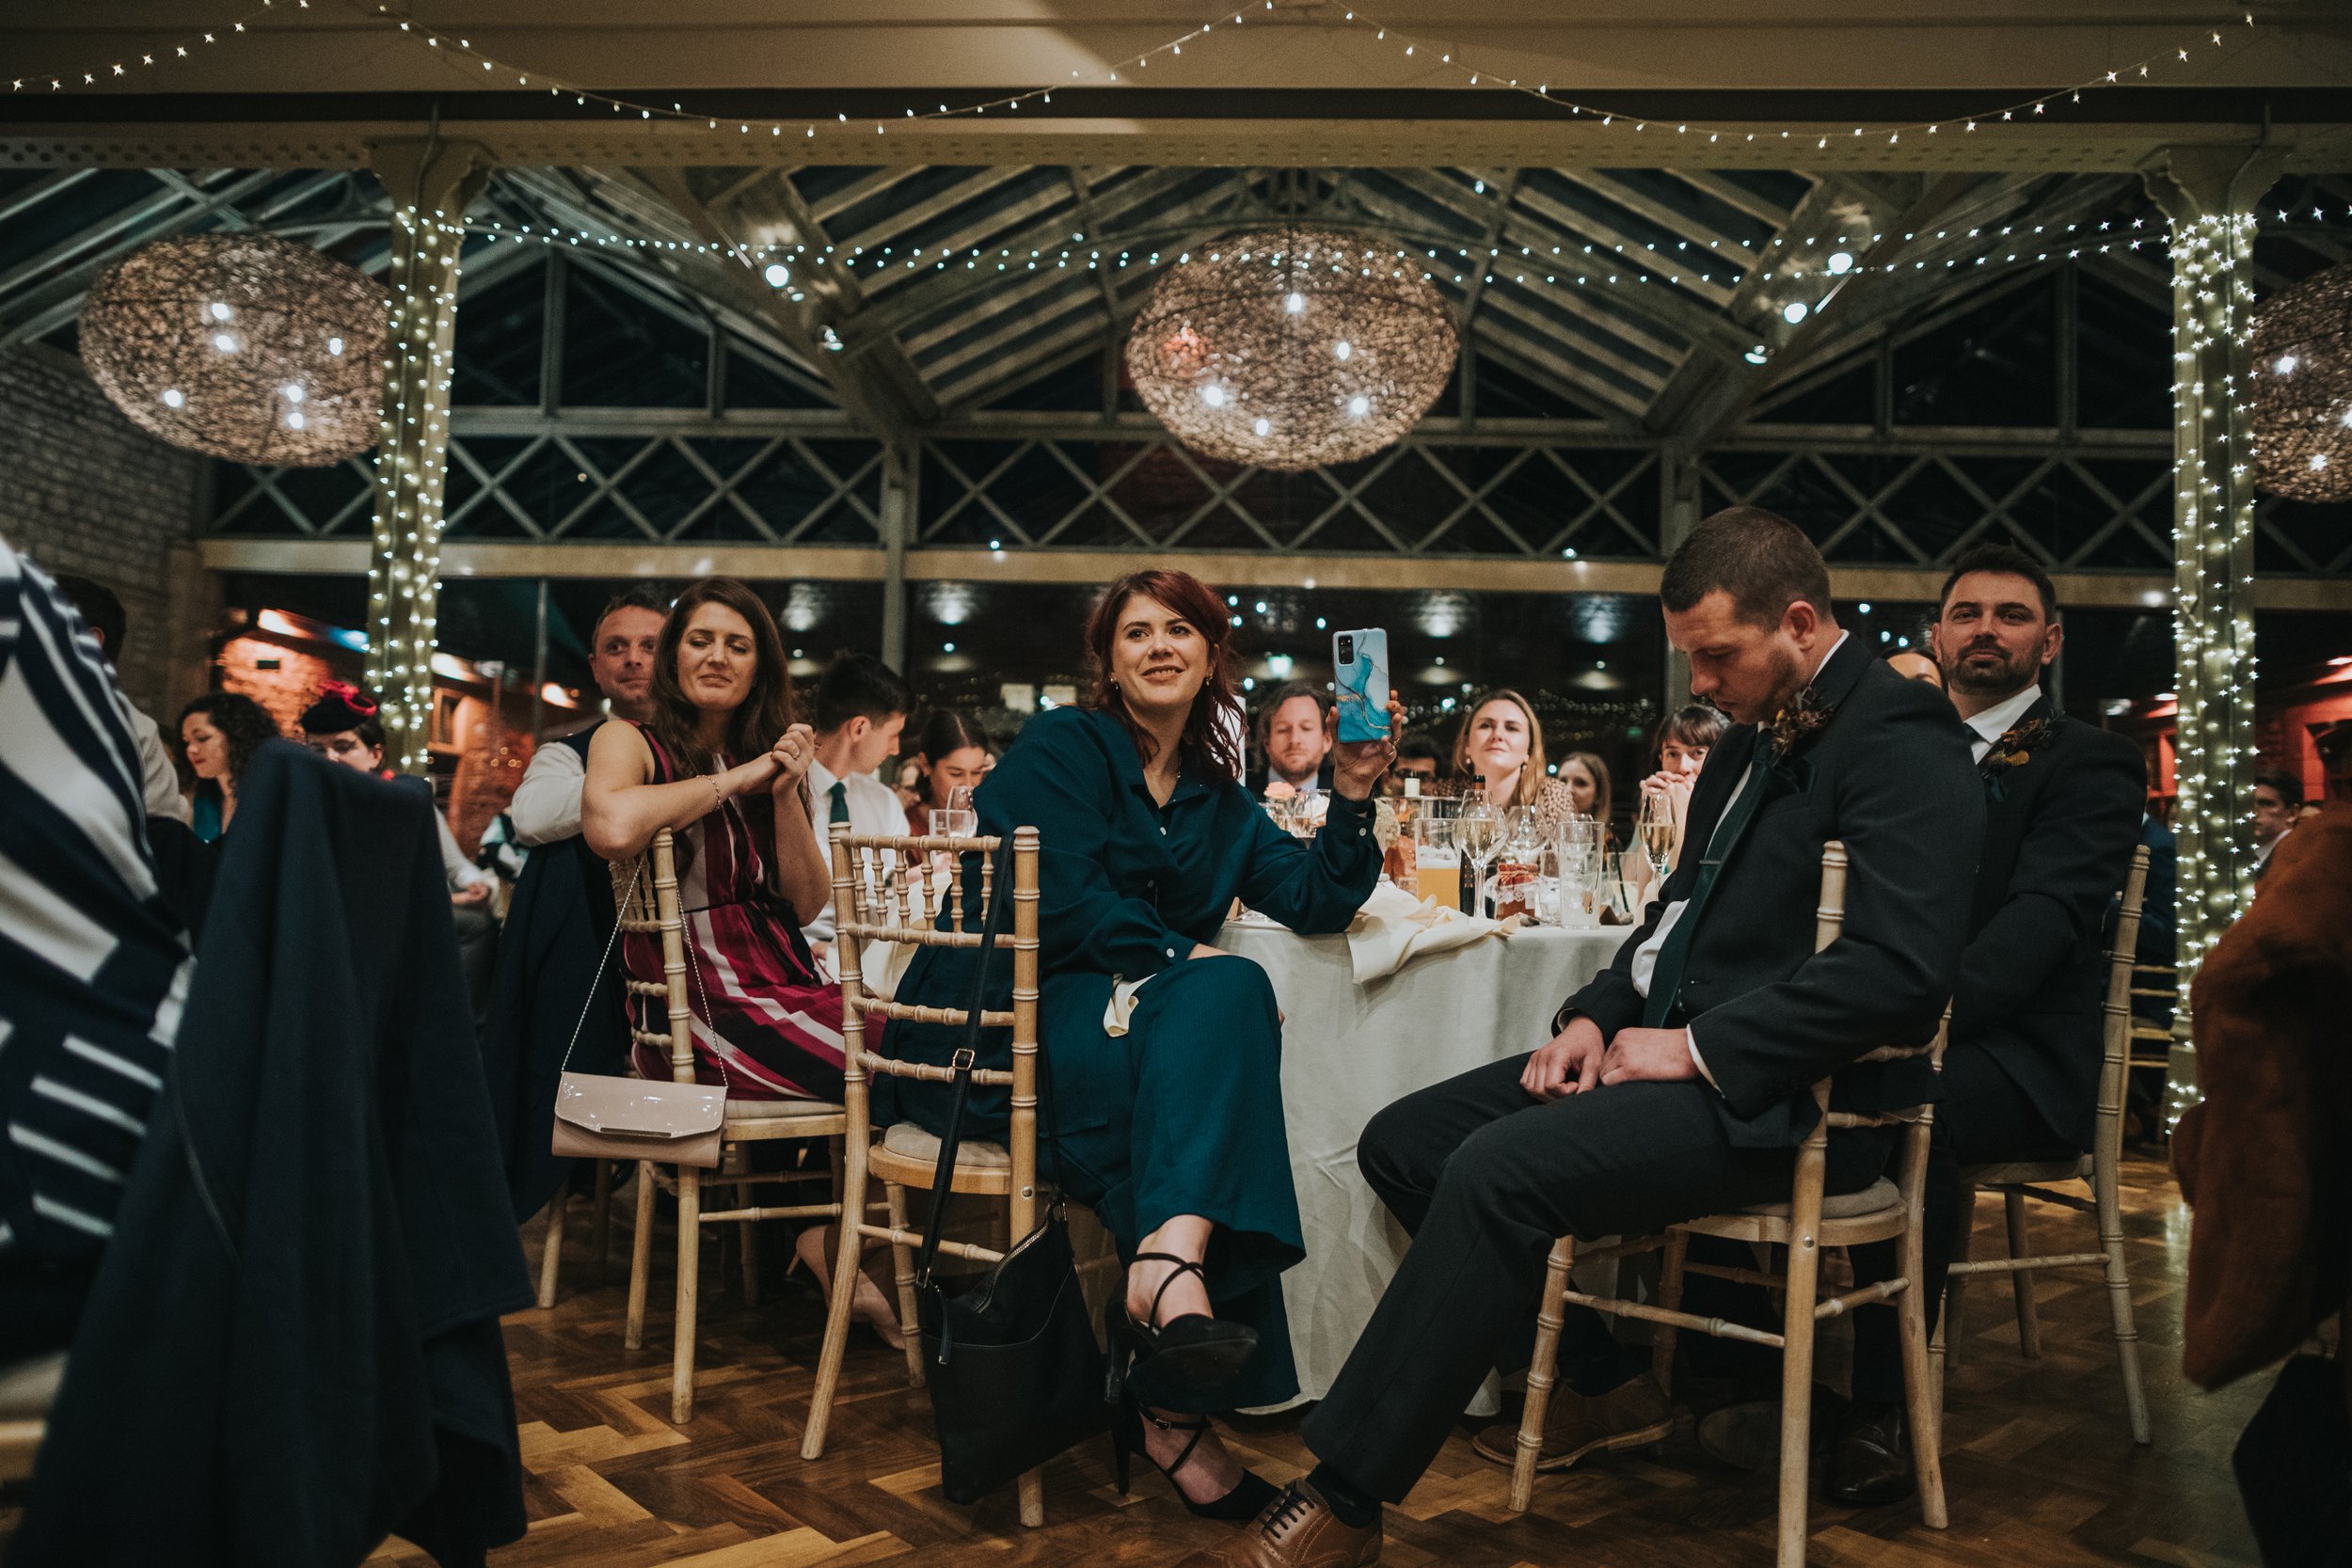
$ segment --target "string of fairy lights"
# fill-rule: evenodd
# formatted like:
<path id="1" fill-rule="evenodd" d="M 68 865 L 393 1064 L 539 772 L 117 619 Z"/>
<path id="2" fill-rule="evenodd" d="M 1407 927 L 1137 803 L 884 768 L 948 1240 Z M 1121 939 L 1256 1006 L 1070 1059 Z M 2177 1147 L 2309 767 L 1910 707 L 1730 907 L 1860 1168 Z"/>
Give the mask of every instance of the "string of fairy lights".
<path id="1" fill-rule="evenodd" d="M 1744 144 L 1775 140 L 1796 144 L 1811 139 L 1819 151 L 1841 136 L 1823 131 L 1658 119 L 1554 90 L 1547 80 L 1529 84 L 1524 75 L 1480 64 L 1458 47 L 1398 27 L 1363 10 L 1344 9 L 1342 24 L 1372 32 L 1375 41 L 1401 51 L 1400 56 L 1453 76 L 1472 87 L 1492 87 L 1531 96 L 1580 119 L 1597 121 L 1603 128 L 1628 127 L 1632 135 L 1671 132 L 1677 136 L 1701 135 L 1713 145 L 1730 137 Z M 1886 146 L 1898 145 L 1903 134 L 1939 135 L 1948 128 L 1970 135 L 1985 125 L 2042 118 L 2054 104 L 2079 103 L 2086 91 L 2154 80 L 2153 72 L 2161 67 L 2195 67 L 2196 45 L 2175 43 L 2077 83 L 1970 115 L 1905 123 L 1852 126 L 1843 139 L 1884 136 Z M 2229 47 L 2222 30 L 2205 27 L 2201 47 L 2226 52 Z M 2242 13 L 2243 26 L 2249 34 L 2256 26 L 2252 13 Z"/>
<path id="2" fill-rule="evenodd" d="M 31 91 L 64 92 L 88 87 L 109 86 L 118 81 L 136 81 L 141 75 L 173 60 L 187 59 L 225 41 L 249 33 L 249 25 L 270 16 L 309 9 L 311 0 L 292 0 L 292 4 L 279 4 L 278 0 L 262 0 L 262 6 L 224 24 L 217 24 L 211 29 L 193 32 L 119 58 L 91 65 L 90 69 L 10 77 L 12 94 Z"/>
<path id="3" fill-rule="evenodd" d="M 1246 26 L 1251 15 L 1273 13 L 1274 0 L 1216 15 L 1156 44 L 1094 69 L 1073 68 L 1068 78 L 967 103 L 904 105 L 896 113 L 778 118 L 718 116 L 689 108 L 683 100 L 648 103 L 507 62 L 475 47 L 470 38 L 393 16 L 383 3 L 359 12 L 502 87 L 507 83 L 609 114 L 701 126 L 708 132 L 780 138 L 791 131 L 806 142 L 826 135 L 877 135 L 915 123 L 1018 113 L 1023 106 L 1050 104 L 1057 87 L 1142 82 L 1154 62 L 1172 64 L 1188 45 Z M 2083 93 L 2155 80 L 2157 71 L 2192 71 L 2202 50 L 2228 51 L 2224 30 L 2206 26 L 2198 40 L 2171 44 L 2076 83 L 1967 115 L 1904 123 L 1851 125 L 1844 131 L 1675 120 L 1672 135 L 1704 136 L 1708 142 L 1811 141 L 1821 150 L 1834 140 L 1883 137 L 1890 147 L 1909 135 L 1972 135 L 1981 126 L 2044 118 L 2054 105 L 2080 103 Z M 1280 23 L 1343 29 L 1396 51 L 1400 61 L 1448 75 L 1468 87 L 1531 96 L 1576 119 L 1635 135 L 1668 132 L 1668 123 L 1582 97 L 1507 66 L 1498 68 L 1451 44 L 1401 27 L 1367 11 L 1327 3 L 1310 18 L 1286 12 Z M 264 0 L 262 8 L 162 55 L 149 50 L 79 70 L 11 78 L 15 92 L 45 83 L 50 92 L 103 87 L 248 30 L 248 23 L 311 8 L 309 0 Z M 2255 17 L 2242 12 L 2244 33 L 2254 33 Z"/>
<path id="4" fill-rule="evenodd" d="M 2255 219 L 2247 214 L 2192 217 L 2173 223 L 2176 459 L 2175 593 L 2176 730 L 2180 985 L 2185 999 L 2201 959 L 2250 898 L 2250 804 L 2239 788 L 2254 763 L 2253 495 L 2242 461 L 2251 443 L 2251 377 L 2236 373 L 2252 341 L 2254 301 L 2249 280 Z M 2192 1077 L 2176 1074 L 2168 1086 L 2167 1126 L 2201 1097 Z"/>
<path id="5" fill-rule="evenodd" d="M 373 519 L 367 678 L 378 695 L 400 753 L 392 762 L 404 771 L 421 771 L 426 766 L 432 710 L 432 659 L 437 644 L 437 603 L 447 457 L 447 424 L 453 371 L 449 342 L 465 226 L 445 213 L 405 205 L 396 208 L 385 386 L 375 480 L 380 494 Z"/>

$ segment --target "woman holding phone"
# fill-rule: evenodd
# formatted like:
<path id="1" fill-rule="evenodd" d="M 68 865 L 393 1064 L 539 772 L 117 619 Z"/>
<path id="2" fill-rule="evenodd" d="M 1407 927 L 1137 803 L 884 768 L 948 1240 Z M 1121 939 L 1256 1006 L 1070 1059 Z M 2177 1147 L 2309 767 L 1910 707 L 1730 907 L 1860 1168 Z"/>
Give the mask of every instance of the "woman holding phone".
<path id="1" fill-rule="evenodd" d="M 1110 1344 L 1125 1399 L 1116 1432 L 1121 1455 L 1141 1449 L 1197 1514 L 1248 1519 L 1274 1495 L 1224 1450 L 1205 1418 L 1210 1411 L 1279 1403 L 1297 1391 L 1279 1277 L 1304 1256 L 1280 1098 L 1280 1016 L 1263 969 L 1212 946 L 1234 897 L 1304 933 L 1340 932 L 1373 891 L 1380 869 L 1372 793 L 1392 756 L 1402 714 L 1391 708 L 1391 738 L 1336 746 L 1329 818 L 1317 840 L 1303 843 L 1276 828 L 1241 783 L 1241 720 L 1223 597 L 1189 574 L 1150 569 L 1113 583 L 1091 614 L 1085 634 L 1097 686 L 1089 704 L 1035 717 L 975 795 L 983 836 L 1039 829 L 1043 1099 L 1040 1171 L 1098 1214 L 1129 1264 L 1123 1294 L 1109 1304 Z M 967 1005 L 976 950 L 923 948 L 897 991 L 898 1002 L 949 1008 Z M 961 1030 L 898 1021 L 890 1027 L 896 1055 L 945 1065 L 962 1043 Z M 900 1115 L 937 1133 L 945 1126 L 950 1091 L 943 1085 L 887 1079 Z M 966 1133 L 998 1137 L 1006 1120 L 1006 1090 L 972 1089 Z M 1009 1006 L 1009 965 L 991 965 L 984 1006 Z M 1010 1062 L 1004 1031 L 991 1031 L 978 1053 L 984 1069 Z M 981 921 L 977 877 L 966 872 L 966 930 Z"/>

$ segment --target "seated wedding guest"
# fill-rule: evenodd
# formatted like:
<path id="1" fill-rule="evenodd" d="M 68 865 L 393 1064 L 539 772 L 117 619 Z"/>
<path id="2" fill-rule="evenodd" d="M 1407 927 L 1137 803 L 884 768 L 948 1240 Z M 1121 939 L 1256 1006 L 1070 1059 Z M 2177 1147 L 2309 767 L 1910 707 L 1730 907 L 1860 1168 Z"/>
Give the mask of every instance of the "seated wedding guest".
<path id="1" fill-rule="evenodd" d="M 614 917 L 608 867 L 580 836 L 585 762 L 597 722 L 538 746 L 508 809 L 519 842 L 533 847 L 517 879 L 502 930 L 481 1050 L 516 1222 L 539 1211 L 571 1173 L 572 1161 L 552 1156 L 548 1133 L 559 1082 L 567 1058 L 573 1070 L 610 1075 L 624 1073 L 628 1055 L 627 1013 L 619 974 L 605 959 Z M 640 723 L 650 716 L 650 683 L 664 616 L 661 599 L 646 589 L 631 588 L 615 594 L 600 611 L 591 632 L 591 674 L 615 718 Z"/>
<path id="2" fill-rule="evenodd" d="M 2207 953 L 2195 977 L 2192 1010 L 2201 1101 L 2184 1112 L 2171 1138 L 2171 1160 L 2192 1214 L 2182 1313 L 2182 1372 L 2201 1388 L 2217 1389 L 2249 1375 L 2278 1375 L 2232 1459 L 2263 1563 L 2337 1566 L 2352 1560 L 2352 1384 L 2340 1344 L 2352 1312 L 2352 1074 L 2345 1071 L 2344 993 L 2352 974 L 2352 813 L 2332 805 L 2283 842 L 2252 904 Z M 2331 1317 L 2338 1323 L 2333 1360 L 2312 1353 Z"/>
<path id="3" fill-rule="evenodd" d="M 1498 808 L 1532 807 L 1542 823 L 1555 823 L 1580 812 L 1565 763 L 1559 778 L 1548 773 L 1541 726 L 1526 699 L 1514 690 L 1501 689 L 1484 695 L 1473 705 L 1456 735 L 1452 768 L 1457 779 L 1482 778 L 1486 799 Z"/>
<path id="4" fill-rule="evenodd" d="M 72 1340 L 171 1055 L 194 964 L 183 930 L 160 897 L 145 831 L 141 765 L 130 714 L 94 644 L 76 636 L 78 617 L 48 579 L 0 539 L 0 906 L 13 917 L 0 926 L 0 1033 L 8 1066 L 0 1074 L 0 1365 L 62 1349 Z"/>
<path id="5" fill-rule="evenodd" d="M 1387 785 L 1391 794 L 1404 794 L 1406 779 L 1417 779 L 1422 793 L 1428 794 L 1439 777 L 1444 759 L 1443 751 L 1435 739 L 1425 735 L 1410 734 L 1398 742 L 1396 760 L 1388 775 Z"/>
<path id="6" fill-rule="evenodd" d="M 827 879 L 828 895 L 822 907 L 803 923 L 803 933 L 823 958 L 828 955 L 834 932 L 834 913 L 831 899 L 831 832 L 837 824 L 855 836 L 909 834 L 909 814 L 876 771 L 898 749 L 912 705 L 912 693 L 904 678 L 883 661 L 867 654 L 842 652 L 820 677 L 814 696 L 815 749 L 807 778 L 818 813 L 815 834 Z"/>
<path id="7" fill-rule="evenodd" d="M 614 718 L 641 723 L 650 716 L 650 689 L 655 655 L 666 610 L 661 598 L 650 589 L 636 586 L 614 594 L 598 613 L 591 637 L 590 673 Z M 590 722 L 569 736 L 538 746 L 508 808 L 518 843 L 532 847 L 573 838 L 580 832 L 581 798 L 588 747 L 597 724 Z"/>
<path id="8" fill-rule="evenodd" d="M 1277 687 L 1258 713 L 1259 742 L 1265 760 L 1265 772 L 1252 791 L 1262 797 L 1329 789 L 1334 704 L 1328 691 L 1304 680 L 1293 680 Z"/>
<path id="9" fill-rule="evenodd" d="M 1666 564 L 1660 590 L 1668 639 L 1692 656 L 1692 688 L 1737 724 L 1711 753 L 1692 804 L 1691 826 L 1713 852 L 1685 858 L 1607 969 L 1561 1007 L 1552 1042 L 1409 1096 L 1375 1116 L 1359 1144 L 1361 1171 L 1414 1240 L 1343 1370 L 1302 1431 L 1319 1464 L 1220 1550 L 1184 1560 L 1197 1566 L 1357 1568 L 1379 1557 L 1381 1503 L 1403 1501 L 1488 1372 L 1527 1360 L 1548 1253 L 1557 1236 L 1645 1235 L 1699 1214 L 1788 1198 L 1798 1148 L 1818 1116 L 1810 1085 L 1880 1046 L 1929 1043 L 1958 969 L 1984 808 L 1959 726 L 1942 697 L 1886 671 L 1833 620 L 1827 567 L 1804 533 L 1771 513 L 1742 506 L 1701 520 Z M 1663 1437 L 1673 1416 L 1654 1379 L 1635 1370 L 1596 1311 L 1548 1302 L 1564 1319 L 1556 1387 L 1542 1439 L 1542 1468 Z M 1840 1101 L 1860 1113 L 1900 1108 L 1933 1097 L 1933 1072 L 1924 1058 L 1844 1073 Z M 1826 1190 L 1856 1192 L 1880 1176 L 1889 1145 L 1876 1129 L 1829 1132 Z M 1846 844 L 1849 919 L 1835 943 L 1813 950 L 1823 845 Z M 1479 1450 L 1509 1464 L 1516 1431 L 1489 1431 Z"/>
<path id="10" fill-rule="evenodd" d="M 921 759 L 915 756 L 905 756 L 894 763 L 891 768 L 893 779 L 892 788 L 901 806 L 911 816 L 923 808 L 924 770 Z"/>
<path id="11" fill-rule="evenodd" d="M 1692 704 L 1680 708 L 1668 719 L 1659 734 L 1657 769 L 1640 785 L 1644 794 L 1677 794 L 1686 804 L 1690 788 L 1693 785 L 1712 747 L 1719 742 L 1728 726 L 1721 713 L 1706 705 Z"/>
<path id="12" fill-rule="evenodd" d="M 331 761 L 381 779 L 395 782 L 404 777 L 384 766 L 385 738 L 374 696 L 347 683 L 332 680 L 321 683 L 319 697 L 301 714 L 298 724 L 309 749 Z M 436 811 L 444 874 L 453 903 L 462 908 L 485 904 L 496 884 L 496 877 L 468 861 L 437 805 Z M 461 944 L 467 935 L 467 921 L 459 919 Z M 415 784 L 430 792 L 430 782 L 416 777 Z"/>
<path id="13" fill-rule="evenodd" d="M 947 808 L 956 788 L 977 789 L 987 773 L 993 752 L 986 734 L 973 719 L 960 712 L 943 709 L 932 714 L 924 725 L 917 739 L 917 758 L 922 769 L 923 784 L 916 802 L 908 808 L 910 819 L 917 832 L 928 832 L 928 812 Z"/>
<path id="14" fill-rule="evenodd" d="M 2277 846 L 2292 832 L 2304 813 L 2304 788 L 2296 774 L 2282 769 L 2265 769 L 2255 773 L 2252 807 L 2255 834 L 2255 850 L 2252 868 L 2254 878 L 2261 879 Z"/>
<path id="15" fill-rule="evenodd" d="M 1611 821 L 1613 800 L 1612 776 L 1605 761 L 1594 752 L 1570 752 L 1561 763 L 1557 782 L 1566 788 L 1570 811 L 1577 816 L 1589 817 L 1607 829 Z"/>
<path id="16" fill-rule="evenodd" d="M 1906 678 L 1930 683 L 1942 689 L 1945 684 L 1944 673 L 1934 658 L 1921 653 L 1906 650 L 1888 655 L 1885 661 L 1896 673 Z"/>
<path id="17" fill-rule="evenodd" d="M 230 825 L 235 813 L 237 784 L 254 752 L 267 740 L 279 738 L 279 729 L 268 712 L 250 697 L 231 692 L 212 692 L 193 700 L 181 712 L 178 731 L 197 784 L 192 807 L 192 827 L 198 838 L 208 843 L 217 840 Z"/>
<path id="18" fill-rule="evenodd" d="M 625 861 L 642 854 L 662 828 L 674 831 L 686 946 L 698 979 L 694 1042 L 701 1082 L 723 1085 L 731 1098 L 840 1099 L 843 1047 L 839 990 L 820 974 L 802 935 L 803 914 L 819 910 L 831 894 L 806 784 L 815 745 L 809 726 L 795 722 L 788 669 L 771 614 L 752 589 L 730 578 L 701 580 L 677 596 L 661 631 L 651 685 L 652 716 L 642 723 L 604 724 L 591 742 L 582 803 L 585 842 L 607 860 Z M 659 938 L 633 934 L 621 944 L 628 974 L 649 983 L 664 979 Z M 636 1069 L 648 1078 L 669 1081 L 672 1064 L 649 1048 L 637 1048 Z"/>
<path id="19" fill-rule="evenodd" d="M 488 904 L 498 878 L 466 858 L 437 803 L 434 809 L 445 882 L 449 891 L 466 985 L 478 1032 L 486 1030 L 499 933 L 498 922 Z M 384 766 L 385 738 L 374 696 L 345 682 L 323 681 L 318 697 L 301 715 L 298 723 L 310 750 L 332 762 L 389 782 L 405 783 L 431 797 L 432 785 L 425 778 L 397 773 Z"/>
<path id="20" fill-rule="evenodd" d="M 1278 830 L 1241 783 L 1241 733 L 1226 609 L 1216 592 L 1184 572 L 1154 568 L 1120 578 L 1104 592 L 1084 631 L 1096 686 L 1087 705 L 1051 709 L 1030 720 L 976 798 L 983 835 L 1040 830 L 1041 1059 L 1052 1120 L 1041 1122 L 1040 1169 L 1102 1219 L 1128 1265 L 1125 1288 L 1107 1311 L 1115 1369 L 1125 1391 L 1117 1439 L 1168 1473 L 1190 1513 L 1237 1521 L 1255 1514 L 1273 1488 L 1239 1467 L 1205 1419 L 1212 1411 L 1279 1403 L 1296 1392 L 1279 1276 L 1304 1256 L 1282 1110 L 1279 1012 L 1263 969 L 1211 946 L 1235 897 L 1300 932 L 1339 932 L 1375 887 L 1380 866 L 1371 795 L 1394 749 L 1390 741 L 1337 745 L 1328 821 L 1311 844 Z M 936 1007 L 968 1005 L 975 950 L 924 947 L 913 960 L 896 999 Z M 893 1022 L 894 1053 L 945 1065 L 963 1039 L 961 1029 Z M 947 1086 L 885 1079 L 904 1117 L 936 1132 L 946 1125 Z M 1006 1089 L 973 1088 L 966 1132 L 1001 1138 L 1008 1112 Z M 991 964 L 984 1006 L 1010 1005 L 1010 964 Z M 1009 1041 L 997 1030 L 979 1052 L 981 1067 L 1006 1066 Z M 979 929 L 979 878 L 966 874 L 966 929 Z"/>
<path id="21" fill-rule="evenodd" d="M 154 720 L 125 700 L 141 763 L 144 804 L 147 816 L 166 817 L 185 824 L 191 821 L 190 804 L 179 788 L 179 776 Z M 93 578 L 61 573 L 53 579 L 58 592 L 72 605 L 95 637 L 119 691 L 119 659 L 128 633 L 128 615 L 117 594 Z"/>
<path id="22" fill-rule="evenodd" d="M 2018 548 L 1994 545 L 1965 552 L 1947 580 L 1931 637 L 1980 779 L 1987 827 L 1972 892 L 1965 895 L 1967 939 L 1955 989 L 1924 1192 L 1922 1302 L 1932 1337 L 1967 1198 L 1960 1169 L 1985 1163 L 2065 1158 L 2090 1148 L 2104 1050 L 2105 921 L 2139 838 L 2145 779 L 2139 749 L 2125 737 L 2057 713 L 2039 682 L 2064 640 L 2054 587 L 2041 565 Z M 1851 1402 L 1830 1433 L 1821 1489 L 1833 1500 L 1864 1507 L 1911 1497 L 1915 1480 L 1907 1438 L 1897 1310 L 1890 1305 L 1867 1307 L 1855 1312 Z M 1724 1411 L 1700 1424 L 1702 1444 L 1767 1451 L 1729 1437 L 1738 1427 L 1777 1433 L 1778 1400 Z M 1856 1283 L 1870 1284 L 1898 1271 L 1895 1242 L 1853 1248 Z"/>

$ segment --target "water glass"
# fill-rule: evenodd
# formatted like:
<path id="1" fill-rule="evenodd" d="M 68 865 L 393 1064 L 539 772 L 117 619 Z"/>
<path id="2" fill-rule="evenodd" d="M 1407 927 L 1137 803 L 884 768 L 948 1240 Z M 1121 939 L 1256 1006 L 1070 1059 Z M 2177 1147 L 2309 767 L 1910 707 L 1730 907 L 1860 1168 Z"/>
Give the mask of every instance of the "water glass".
<path id="1" fill-rule="evenodd" d="M 1413 822 L 1418 895 L 1445 908 L 1461 909 L 1461 854 L 1454 840 L 1452 820 L 1447 816 L 1418 816 Z"/>

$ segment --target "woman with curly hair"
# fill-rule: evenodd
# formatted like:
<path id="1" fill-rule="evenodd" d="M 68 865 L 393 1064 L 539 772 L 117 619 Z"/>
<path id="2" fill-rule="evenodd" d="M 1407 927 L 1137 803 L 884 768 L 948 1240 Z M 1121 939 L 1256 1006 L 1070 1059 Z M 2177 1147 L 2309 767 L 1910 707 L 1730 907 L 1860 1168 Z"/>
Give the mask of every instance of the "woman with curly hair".
<path id="1" fill-rule="evenodd" d="M 179 733 L 190 767 L 197 776 L 192 824 L 196 836 L 208 843 L 218 839 L 230 825 L 235 810 L 237 783 L 260 745 L 281 735 L 277 722 L 260 704 L 244 694 L 224 691 L 205 694 L 185 705 L 179 718 Z"/>

